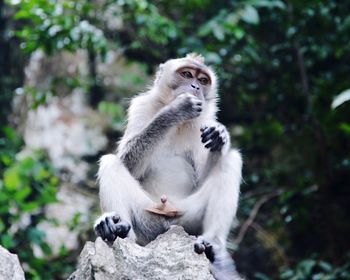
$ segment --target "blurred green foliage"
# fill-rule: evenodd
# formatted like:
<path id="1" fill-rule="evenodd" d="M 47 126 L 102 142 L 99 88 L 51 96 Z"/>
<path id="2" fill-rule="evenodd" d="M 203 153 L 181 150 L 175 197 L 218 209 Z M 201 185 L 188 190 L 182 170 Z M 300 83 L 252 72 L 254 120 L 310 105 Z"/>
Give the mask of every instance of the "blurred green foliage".
<path id="1" fill-rule="evenodd" d="M 63 49 L 74 51 L 80 48 L 91 50 L 104 54 L 106 52 L 107 42 L 101 30 L 88 21 L 90 13 L 93 13 L 94 5 L 88 1 L 56 1 L 35 0 L 31 1 L 19 1 L 18 5 L 18 10 L 14 16 L 14 20 L 20 20 L 31 24 L 25 25 L 15 34 L 20 38 L 25 39 L 21 44 L 21 48 L 28 52 L 32 52 L 36 50 L 41 49 L 50 54 Z"/>
<path id="2" fill-rule="evenodd" d="M 44 207 L 57 201 L 56 195 L 58 180 L 45 154 L 41 151 L 26 153 L 26 151 L 18 152 L 21 148 L 23 144 L 19 136 L 9 127 L 3 127 L 0 139 L 0 167 L 3 173 L 0 179 L 0 244 L 18 255 L 22 263 L 26 263 L 29 267 L 26 274 L 31 279 L 51 279 L 57 275 L 62 275 L 70 271 L 71 267 L 70 265 L 71 261 L 67 261 L 67 253 L 63 247 L 59 256 L 53 256 L 50 246 L 45 242 L 45 233 L 37 228 L 38 224 L 47 219 L 44 214 Z M 34 254 L 35 248 L 42 252 L 42 257 Z"/>
<path id="3" fill-rule="evenodd" d="M 159 62 L 194 51 L 202 53 L 217 72 L 220 79 L 220 120 L 227 125 L 232 135 L 233 144 L 241 149 L 245 162 L 239 220 L 243 224 L 262 200 L 254 221 L 248 228 L 234 254 L 238 269 L 252 279 L 349 279 L 349 261 L 348 257 L 350 226 L 349 222 L 350 144 L 350 111 L 348 97 L 339 95 L 350 88 L 350 3 L 338 0 L 285 1 L 273 0 L 212 1 L 206 0 L 155 1 L 139 0 L 69 1 L 12 0 L 7 2 L 6 13 L 0 14 L 0 47 L 5 50 L 19 45 L 27 54 L 40 49 L 51 55 L 64 50 L 74 52 L 81 48 L 89 50 L 89 65 L 91 104 L 118 121 L 123 114 L 120 105 L 102 101 L 104 90 L 98 78 L 97 61 L 105 59 L 109 50 L 122 50 L 129 61 L 141 62 L 151 74 Z M 24 62 L 5 52 L 0 55 L 0 64 L 5 61 L 12 64 L 13 72 L 0 70 L 0 85 L 7 97 L 0 107 L 5 109 L 10 100 L 10 92 L 19 85 Z M 6 167 L 7 175 L 26 167 L 26 163 L 12 160 Z M 30 179 L 21 175 L 12 176 L 10 186 Z M 109 20 L 118 20 L 111 28 Z M 123 97 L 121 93 L 117 93 L 119 99 Z"/>
<path id="4" fill-rule="evenodd" d="M 299 280 L 300 279 L 325 280 L 333 280 L 350 279 L 350 261 L 348 260 L 343 266 L 337 267 L 332 266 L 330 263 L 323 261 L 318 261 L 314 259 L 308 259 L 300 262 L 298 264 L 294 269 L 289 269 L 282 271 L 280 275 L 281 279 Z"/>

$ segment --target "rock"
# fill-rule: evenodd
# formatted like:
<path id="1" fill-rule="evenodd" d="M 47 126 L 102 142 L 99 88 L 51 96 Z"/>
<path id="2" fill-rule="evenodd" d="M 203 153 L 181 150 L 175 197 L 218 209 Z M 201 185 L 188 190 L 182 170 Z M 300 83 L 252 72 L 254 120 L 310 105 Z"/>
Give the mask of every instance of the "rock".
<path id="1" fill-rule="evenodd" d="M 12 254 L 7 250 L 1 246 L 0 247 L 0 280 L 20 280 L 25 279 L 23 270 L 20 265 L 19 260 L 17 255 L 13 254 Z"/>
<path id="2" fill-rule="evenodd" d="M 198 279 L 205 280 L 214 279 L 210 271 L 210 264 L 204 254 L 199 255 L 194 252 L 193 247 L 195 237 L 189 235 L 184 231 L 182 227 L 174 226 L 166 233 L 158 236 L 156 240 L 143 247 L 136 244 L 132 240 L 118 238 L 114 243 L 112 247 L 108 246 L 101 238 L 97 238 L 95 242 L 87 242 L 81 253 L 77 269 L 69 278 L 69 280 L 85 280 L 130 279 L 134 280 L 165 279 L 169 280 L 174 279 L 178 280 L 181 279 L 185 280 Z"/>
<path id="3" fill-rule="evenodd" d="M 86 104 L 84 93 L 80 90 L 76 90 L 70 95 L 62 98 L 52 97 L 46 106 L 40 106 L 36 109 L 28 112 L 23 136 L 27 149 L 42 149 L 46 150 L 53 165 L 57 170 L 65 171 L 70 182 L 75 183 L 86 180 L 89 168 L 89 164 L 85 161 L 81 160 L 83 156 L 92 156 L 105 149 L 108 142 L 103 130 L 104 124 L 104 119 L 100 114 L 93 110 Z"/>

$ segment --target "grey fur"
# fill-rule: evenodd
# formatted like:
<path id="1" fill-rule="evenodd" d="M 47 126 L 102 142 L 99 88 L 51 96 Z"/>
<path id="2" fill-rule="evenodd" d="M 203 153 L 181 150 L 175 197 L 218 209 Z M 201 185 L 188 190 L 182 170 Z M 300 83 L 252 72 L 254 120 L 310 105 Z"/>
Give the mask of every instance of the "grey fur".
<path id="1" fill-rule="evenodd" d="M 169 229 L 172 224 L 177 224 L 171 221 L 175 220 L 173 219 L 160 216 L 155 219 L 154 215 L 147 212 L 143 212 L 142 214 L 138 213 L 134 213 L 132 216 L 132 226 L 134 230 L 137 237 L 137 242 L 141 245 L 145 245 L 152 241 L 160 234 L 164 233 Z"/>
<path id="2" fill-rule="evenodd" d="M 183 121 L 197 117 L 200 113 L 202 104 L 200 100 L 188 94 L 184 94 L 179 96 L 174 102 L 174 104 L 166 106 L 158 113 L 147 127 L 137 135 L 127 142 L 126 146 L 120 157 L 123 162 L 130 172 L 134 175 L 134 170 L 137 170 L 144 159 L 150 155 L 154 149 L 171 127 Z"/>
<path id="3" fill-rule="evenodd" d="M 148 156 L 161 139 L 166 132 L 175 124 L 177 120 L 172 116 L 171 110 L 167 110 L 162 112 L 156 116 L 152 122 L 139 134 L 127 142 L 125 149 L 121 155 L 121 159 L 125 165 L 129 170 L 133 174 L 134 169 L 138 169 L 138 164 L 142 162 L 144 158 Z"/>
<path id="4" fill-rule="evenodd" d="M 198 172 L 196 164 L 193 157 L 193 152 L 191 151 L 186 151 L 184 155 L 185 158 L 188 163 L 189 163 L 193 170 L 193 191 L 195 191 L 199 186 L 199 172 Z"/>

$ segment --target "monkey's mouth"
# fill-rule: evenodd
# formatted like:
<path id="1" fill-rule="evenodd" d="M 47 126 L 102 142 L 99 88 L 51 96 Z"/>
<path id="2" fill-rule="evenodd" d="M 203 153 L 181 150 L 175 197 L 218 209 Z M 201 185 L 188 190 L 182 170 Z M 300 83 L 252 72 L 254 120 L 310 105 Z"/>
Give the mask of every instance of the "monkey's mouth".
<path id="1" fill-rule="evenodd" d="M 202 101 L 206 100 L 205 99 L 203 95 L 204 94 L 199 94 L 197 97 Z"/>
<path id="2" fill-rule="evenodd" d="M 202 93 L 197 91 L 190 91 L 189 93 L 198 98 L 201 100 L 204 100 L 204 97 Z"/>

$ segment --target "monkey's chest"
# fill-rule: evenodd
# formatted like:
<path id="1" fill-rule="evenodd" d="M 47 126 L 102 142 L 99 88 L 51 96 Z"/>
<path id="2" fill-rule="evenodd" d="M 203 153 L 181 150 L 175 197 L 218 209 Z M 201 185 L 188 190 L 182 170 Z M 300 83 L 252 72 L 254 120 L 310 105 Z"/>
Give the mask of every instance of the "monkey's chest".
<path id="1" fill-rule="evenodd" d="M 179 198 L 184 197 L 192 193 L 198 182 L 198 174 L 194 162 L 185 154 L 178 154 L 174 152 L 164 152 L 161 154 L 156 155 L 152 158 L 148 173 L 144 181 L 144 188 L 152 195 L 159 198 L 163 193 L 170 197 Z"/>

